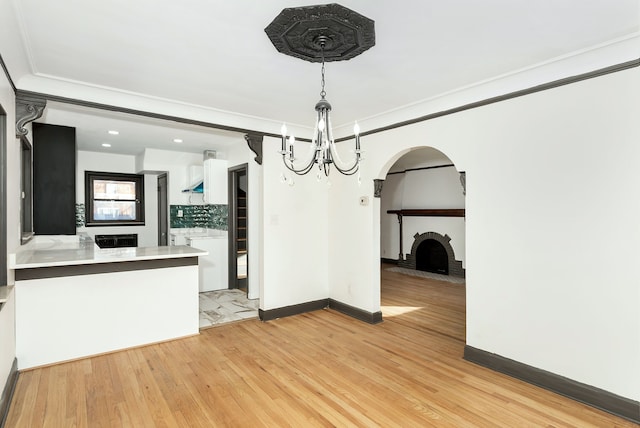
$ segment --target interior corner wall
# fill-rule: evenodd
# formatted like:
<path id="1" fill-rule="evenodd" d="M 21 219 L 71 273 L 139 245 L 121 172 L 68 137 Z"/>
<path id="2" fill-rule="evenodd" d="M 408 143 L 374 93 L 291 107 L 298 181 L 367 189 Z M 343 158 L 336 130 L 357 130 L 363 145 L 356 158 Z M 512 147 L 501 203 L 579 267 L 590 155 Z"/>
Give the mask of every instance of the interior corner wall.
<path id="1" fill-rule="evenodd" d="M 380 214 L 380 198 L 374 198 L 374 185 L 371 176 L 371 163 L 367 159 L 360 167 L 362 179 L 360 184 L 355 176 L 343 176 L 334 172 L 331 178 L 330 200 L 328 204 L 329 232 L 329 270 L 330 298 L 345 304 L 373 313 L 380 311 L 380 274 L 379 270 L 380 258 L 380 229 L 373 219 L 374 212 Z M 360 201 L 363 197 L 366 201 L 363 205 Z"/>
<path id="2" fill-rule="evenodd" d="M 635 197 L 640 179 L 640 128 L 637 121 L 640 116 L 640 72 L 633 68 L 366 136 L 361 142 L 368 155 L 362 183 L 384 177 L 391 164 L 410 148 L 430 145 L 447 155 L 459 170 L 466 171 L 466 302 L 467 344 L 633 400 L 640 400 L 640 274 L 636 266 L 640 256 L 640 198 Z M 369 216 L 358 207 L 339 209 L 338 204 L 350 201 L 357 193 L 344 188 L 332 195 L 331 228 L 343 218 L 348 226 L 340 229 L 342 242 L 350 242 L 348 254 L 333 244 L 329 262 L 332 279 L 349 278 L 335 283 L 334 295 L 354 297 L 345 302 L 368 310 L 367 300 L 379 292 L 379 284 L 368 275 L 352 276 L 353 265 L 361 272 L 379 272 L 380 242 L 370 239 L 380 227 L 380 206 L 372 203 Z"/>
<path id="3" fill-rule="evenodd" d="M 291 186 L 281 181 L 281 174 L 287 172 L 277 151 L 280 144 L 280 139 L 265 137 L 263 144 L 263 180 L 262 184 L 263 206 L 262 229 L 263 281 L 260 299 L 261 309 L 269 310 L 328 298 L 328 230 L 327 211 L 328 191 L 326 183 L 318 183 L 313 173 L 303 176 L 287 173 L 288 177 L 293 178 L 295 184 Z M 306 153 L 303 142 L 298 142 L 297 153 Z"/>

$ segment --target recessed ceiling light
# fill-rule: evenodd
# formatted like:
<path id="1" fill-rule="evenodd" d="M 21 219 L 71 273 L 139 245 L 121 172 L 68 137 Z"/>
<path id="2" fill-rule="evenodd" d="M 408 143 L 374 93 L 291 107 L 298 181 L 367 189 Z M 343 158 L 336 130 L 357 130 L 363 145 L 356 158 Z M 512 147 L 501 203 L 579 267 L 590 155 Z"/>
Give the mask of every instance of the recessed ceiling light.
<path id="1" fill-rule="evenodd" d="M 173 142 L 178 143 L 182 143 L 183 141 L 182 139 L 176 138 L 173 140 Z"/>
<path id="2" fill-rule="evenodd" d="M 109 130 L 108 133 L 112 135 L 118 135 L 119 133 L 119 131 L 115 130 Z"/>
<path id="3" fill-rule="evenodd" d="M 107 143 L 102 143 L 102 146 L 105 147 L 111 147 L 111 144 Z"/>

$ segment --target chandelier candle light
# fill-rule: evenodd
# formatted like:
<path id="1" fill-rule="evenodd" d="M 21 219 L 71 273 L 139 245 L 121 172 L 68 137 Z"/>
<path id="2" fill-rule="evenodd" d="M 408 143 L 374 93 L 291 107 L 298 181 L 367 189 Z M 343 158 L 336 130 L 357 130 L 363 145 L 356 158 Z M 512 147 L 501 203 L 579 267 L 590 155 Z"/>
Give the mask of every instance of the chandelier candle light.
<path id="1" fill-rule="evenodd" d="M 316 164 L 319 168 L 318 179 L 322 174 L 329 176 L 332 163 L 341 174 L 352 175 L 358 171 L 362 155 L 360 143 L 360 130 L 358 124 L 354 124 L 355 148 L 355 159 L 348 165 L 340 159 L 333 136 L 330 116 L 331 106 L 325 97 L 325 61 L 337 61 L 351 59 L 375 45 L 374 21 L 338 4 L 322 5 L 284 9 L 265 30 L 277 50 L 282 53 L 313 62 L 321 62 L 321 98 L 316 104 L 315 108 L 317 115 L 308 159 L 301 164 L 295 165 L 296 158 L 294 152 L 295 138 L 292 134 L 287 140 L 287 129 L 284 124 L 281 129 L 282 138 L 280 154 L 287 169 L 299 175 L 308 174 Z"/>

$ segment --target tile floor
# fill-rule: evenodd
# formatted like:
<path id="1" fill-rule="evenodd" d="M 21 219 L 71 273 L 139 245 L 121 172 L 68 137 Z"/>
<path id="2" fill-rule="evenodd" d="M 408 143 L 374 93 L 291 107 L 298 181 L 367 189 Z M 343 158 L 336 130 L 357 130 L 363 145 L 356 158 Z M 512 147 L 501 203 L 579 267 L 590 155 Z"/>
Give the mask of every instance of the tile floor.
<path id="1" fill-rule="evenodd" d="M 253 318 L 258 318 L 258 313 L 259 299 L 249 300 L 245 292 L 235 289 L 226 289 L 199 293 L 199 327 L 202 329 L 225 323 L 243 320 Z"/>

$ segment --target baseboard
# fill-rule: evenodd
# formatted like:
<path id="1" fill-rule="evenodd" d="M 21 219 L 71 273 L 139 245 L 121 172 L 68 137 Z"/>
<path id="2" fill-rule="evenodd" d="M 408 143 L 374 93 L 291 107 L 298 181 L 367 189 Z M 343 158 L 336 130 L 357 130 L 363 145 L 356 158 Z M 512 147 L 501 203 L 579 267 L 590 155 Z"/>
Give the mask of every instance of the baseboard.
<path id="1" fill-rule="evenodd" d="M 466 345 L 464 351 L 464 359 L 482 366 L 527 382 L 591 406 L 626 419 L 636 423 L 640 423 L 640 402 L 625 398 L 604 390 L 572 380 L 568 378 L 509 359 L 496 354 L 491 353 Z"/>
<path id="2" fill-rule="evenodd" d="M 359 320 L 372 324 L 376 324 L 382 322 L 382 313 L 379 311 L 374 313 L 363 310 L 329 298 L 329 308 L 330 308 Z"/>
<path id="3" fill-rule="evenodd" d="M 10 372 L 1 397 L 0 398 L 0 428 L 3 428 L 5 425 L 13 395 L 17 382 L 19 373 L 17 369 L 17 360 L 15 357 Z"/>
<path id="4" fill-rule="evenodd" d="M 278 308 L 267 310 L 259 309 L 259 318 L 263 321 L 268 321 L 276 319 L 304 313 L 326 308 L 329 304 L 328 299 L 322 299 L 315 301 L 309 302 Z"/>
<path id="5" fill-rule="evenodd" d="M 259 309 L 259 318 L 263 321 L 268 321 L 276 319 L 300 314 L 317 310 L 323 309 L 328 307 L 332 309 L 362 321 L 372 324 L 376 324 L 382 322 L 382 314 L 380 311 L 373 313 L 354 307 L 332 299 L 322 299 L 315 301 L 309 302 L 278 308 L 267 310 Z"/>
<path id="6" fill-rule="evenodd" d="M 397 265 L 398 264 L 398 260 L 397 259 L 381 258 L 381 263 L 389 264 L 393 264 Z"/>

